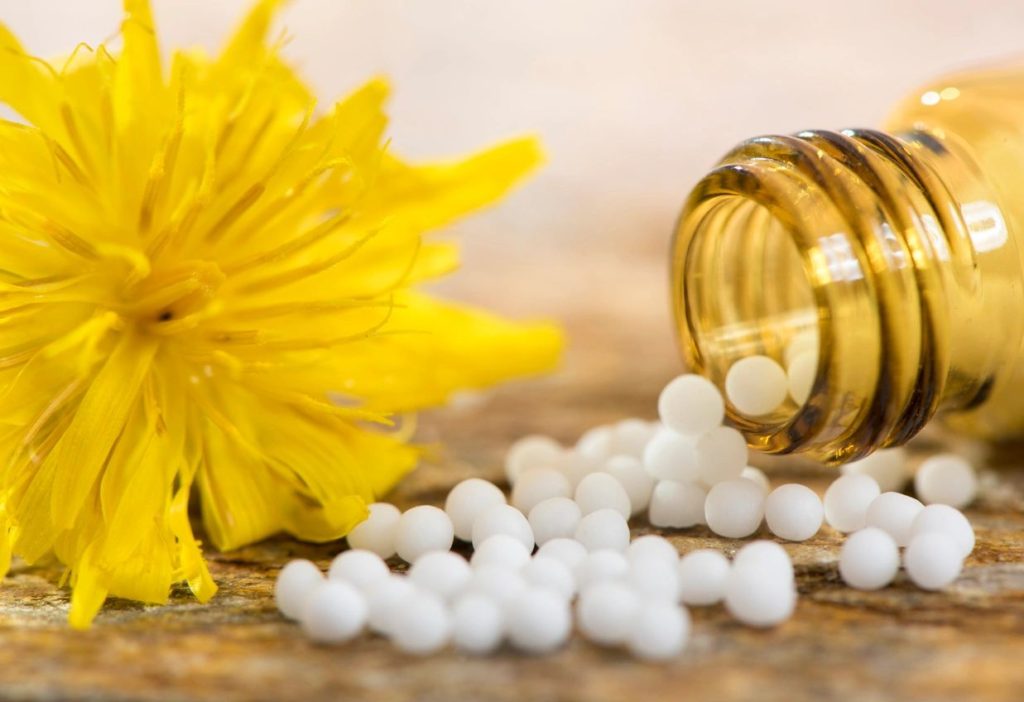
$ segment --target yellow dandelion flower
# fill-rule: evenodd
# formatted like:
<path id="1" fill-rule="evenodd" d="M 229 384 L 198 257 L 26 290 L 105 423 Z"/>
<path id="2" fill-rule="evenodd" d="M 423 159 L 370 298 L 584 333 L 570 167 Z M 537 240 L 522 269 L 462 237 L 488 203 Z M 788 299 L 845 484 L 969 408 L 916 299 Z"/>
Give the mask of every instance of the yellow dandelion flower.
<path id="1" fill-rule="evenodd" d="M 455 247 L 422 234 L 499 197 L 539 161 L 538 149 L 530 139 L 507 143 L 452 165 L 410 166 L 389 154 L 382 140 L 387 85 L 375 80 L 316 117 L 313 96 L 266 38 L 278 1 L 259 1 L 217 58 L 179 50 L 164 73 L 147 0 L 125 0 L 121 55 L 82 45 L 60 64 L 33 58 L 0 24 L 0 97 L 23 121 L 0 121 L 0 444 L 5 458 L 0 475 L 0 573 L 7 573 L 13 553 L 31 563 L 53 556 L 65 565 L 73 590 L 69 620 L 75 627 L 87 627 L 108 595 L 162 604 L 174 583 L 185 582 L 202 602 L 216 591 L 189 522 L 190 493 L 196 491 L 207 536 L 219 549 L 231 549 L 281 531 L 309 540 L 337 539 L 367 515 L 365 505 L 388 490 L 417 461 L 417 450 L 400 433 L 383 430 L 392 416 L 442 402 L 453 392 L 549 369 L 562 344 L 558 329 L 541 324 L 513 325 L 477 311 L 440 302 L 414 290 L 417 283 L 450 272 L 458 261 Z"/>

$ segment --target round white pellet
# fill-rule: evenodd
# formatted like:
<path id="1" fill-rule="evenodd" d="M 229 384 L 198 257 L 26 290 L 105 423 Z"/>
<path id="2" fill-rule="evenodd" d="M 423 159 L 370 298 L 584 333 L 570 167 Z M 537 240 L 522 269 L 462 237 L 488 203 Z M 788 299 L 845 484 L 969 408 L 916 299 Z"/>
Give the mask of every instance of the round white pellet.
<path id="1" fill-rule="evenodd" d="M 695 447 L 696 457 L 700 478 L 706 485 L 714 485 L 721 482 L 738 478 L 747 464 L 748 452 L 746 441 L 742 434 L 733 428 L 724 426 L 715 428 L 698 439 Z"/>
<path id="2" fill-rule="evenodd" d="M 865 525 L 880 528 L 890 534 L 900 547 L 906 546 L 909 541 L 913 522 L 924 507 L 920 501 L 912 497 L 896 492 L 883 492 L 871 502 L 865 515 Z"/>
<path id="3" fill-rule="evenodd" d="M 654 555 L 640 555 L 630 560 L 630 570 L 627 581 L 643 601 L 658 600 L 677 602 L 679 597 L 679 584 L 678 561 L 674 559 L 670 560 Z"/>
<path id="4" fill-rule="evenodd" d="M 462 652 L 474 655 L 486 655 L 496 650 L 501 643 L 505 632 L 505 621 L 504 608 L 494 600 L 479 594 L 471 594 L 458 598 L 452 609 L 452 637 L 455 647 Z"/>
<path id="5" fill-rule="evenodd" d="M 537 504 L 549 498 L 570 496 L 573 492 L 568 479 L 560 470 L 553 468 L 533 468 L 524 471 L 514 485 L 511 497 L 511 504 L 527 515 Z"/>
<path id="6" fill-rule="evenodd" d="M 350 640 L 361 632 L 367 621 L 368 609 L 365 599 L 355 586 L 347 582 L 335 580 L 323 583 L 313 590 L 303 608 L 300 622 L 303 632 L 312 640 L 319 643 L 339 643 Z"/>
<path id="7" fill-rule="evenodd" d="M 580 508 L 583 515 L 602 509 L 609 508 L 616 510 L 626 519 L 631 515 L 631 505 L 629 497 L 619 481 L 612 475 L 602 472 L 589 474 L 582 479 L 576 489 L 574 498 Z"/>
<path id="8" fill-rule="evenodd" d="M 559 537 L 546 542 L 539 548 L 536 555 L 554 558 L 568 567 L 572 573 L 587 556 L 588 552 L 584 546 L 572 538 L 563 538 Z"/>
<path id="9" fill-rule="evenodd" d="M 760 567 L 732 567 L 726 583 L 724 602 L 726 608 L 732 616 L 742 623 L 756 627 L 769 627 L 777 625 L 790 618 L 795 608 L 796 600 L 796 591 L 792 580 L 784 577 L 771 577 Z"/>
<path id="10" fill-rule="evenodd" d="M 419 591 L 401 602 L 395 614 L 391 640 L 394 645 L 402 651 L 416 655 L 425 655 L 438 651 L 448 643 L 452 634 L 452 622 L 445 604 L 435 595 Z"/>
<path id="11" fill-rule="evenodd" d="M 765 501 L 765 517 L 769 530 L 778 537 L 791 541 L 804 541 L 814 536 L 822 525 L 824 514 L 822 501 L 814 491 L 804 485 L 794 483 L 780 486 L 770 493 Z"/>
<path id="12" fill-rule="evenodd" d="M 733 558 L 733 568 L 744 568 L 748 567 L 759 570 L 765 577 L 787 579 L 792 582 L 794 578 L 794 571 L 791 559 L 786 549 L 776 542 L 765 540 L 756 540 L 745 545 L 738 550 Z"/>
<path id="13" fill-rule="evenodd" d="M 406 576 L 393 574 L 384 580 L 377 582 L 371 590 L 365 593 L 369 612 L 368 623 L 371 630 L 379 634 L 388 635 L 393 631 L 395 613 L 406 598 L 410 597 L 418 591 Z"/>
<path id="14" fill-rule="evenodd" d="M 514 485 L 522 473 L 527 470 L 540 467 L 557 468 L 564 459 L 564 448 L 556 441 L 549 437 L 541 435 L 528 435 L 514 442 L 509 448 L 505 458 L 505 472 L 509 483 Z"/>
<path id="15" fill-rule="evenodd" d="M 624 582 L 629 576 L 629 562 L 621 552 L 606 550 L 590 553 L 579 563 L 574 572 L 577 584 L 577 589 L 581 592 L 593 585 L 604 582 L 613 581 Z"/>
<path id="16" fill-rule="evenodd" d="M 521 573 L 528 585 L 548 589 L 568 600 L 572 598 L 576 591 L 576 582 L 571 569 L 555 558 L 536 554 L 523 568 Z"/>
<path id="17" fill-rule="evenodd" d="M 687 528 L 704 523 L 704 505 L 707 493 L 703 487 L 696 484 L 664 480 L 657 483 L 653 491 L 648 516 L 650 523 L 655 527 Z"/>
<path id="18" fill-rule="evenodd" d="M 426 554 L 415 562 L 410 569 L 408 577 L 418 587 L 439 597 L 444 600 L 451 600 L 465 588 L 471 576 L 471 570 L 467 560 L 457 553 L 449 552 L 434 552 Z"/>
<path id="19" fill-rule="evenodd" d="M 705 517 L 708 527 L 716 534 L 730 538 L 744 538 L 757 531 L 763 518 L 765 497 L 760 487 L 754 482 L 741 478 L 738 478 L 715 484 L 708 493 L 705 503 Z"/>
<path id="20" fill-rule="evenodd" d="M 599 464 L 613 455 L 613 427 L 602 424 L 587 431 L 579 438 L 573 450 L 588 459 Z"/>
<path id="21" fill-rule="evenodd" d="M 566 497 L 554 497 L 542 501 L 531 509 L 528 519 L 536 541 L 538 545 L 543 545 L 552 539 L 572 537 L 582 516 L 582 512 L 576 502 Z"/>
<path id="22" fill-rule="evenodd" d="M 400 510 L 392 504 L 386 503 L 372 503 L 368 508 L 370 513 L 366 520 L 355 526 L 346 537 L 350 548 L 370 551 L 385 559 L 395 555 L 395 543 L 398 523 L 401 516 Z"/>
<path id="23" fill-rule="evenodd" d="M 786 399 L 788 392 L 788 380 L 786 372 L 774 359 L 761 355 L 753 355 L 741 359 L 732 364 L 726 376 L 725 384 L 726 394 L 730 402 L 743 414 L 751 416 L 761 416 L 769 414 L 779 408 Z"/>
<path id="24" fill-rule="evenodd" d="M 690 374 L 674 378 L 661 392 L 658 402 L 659 415 L 664 425 L 681 434 L 688 436 L 700 436 L 720 425 L 724 417 L 724 402 L 718 389 L 708 380 L 698 375 Z"/>
<path id="25" fill-rule="evenodd" d="M 397 525 L 396 538 L 396 551 L 399 557 L 410 563 L 426 553 L 433 551 L 448 551 L 454 542 L 454 530 L 450 519 L 442 509 L 428 505 L 421 505 L 410 509 L 403 513 Z"/>
<path id="26" fill-rule="evenodd" d="M 612 449 L 613 455 L 625 455 L 637 458 L 643 455 L 644 449 L 656 431 L 655 427 L 647 421 L 633 418 L 620 421 L 612 427 Z"/>
<path id="27" fill-rule="evenodd" d="M 977 492 L 977 479 L 974 469 L 970 463 L 961 457 L 951 454 L 940 454 L 926 459 L 918 469 L 914 481 L 915 490 L 920 499 L 927 504 L 945 504 L 959 509 L 968 506 L 974 499 Z"/>
<path id="28" fill-rule="evenodd" d="M 909 577 L 918 587 L 928 590 L 939 590 L 954 582 L 963 568 L 962 546 L 947 534 L 936 532 L 927 532 L 913 537 L 904 551 L 903 563 Z"/>
<path id="29" fill-rule="evenodd" d="M 723 599 L 726 585 L 731 567 L 728 559 L 719 551 L 704 549 L 688 553 L 681 558 L 679 565 L 680 600 L 688 605 L 705 606 L 716 604 Z"/>
<path id="30" fill-rule="evenodd" d="M 472 526 L 476 519 L 483 511 L 492 506 L 506 504 L 506 497 L 500 488 L 488 481 L 477 478 L 470 478 L 460 482 L 454 486 L 448 494 L 445 504 L 445 510 L 452 522 L 456 538 L 465 541 L 470 541 L 472 537 Z"/>
<path id="31" fill-rule="evenodd" d="M 872 477 L 860 474 L 843 475 L 833 482 L 825 492 L 823 503 L 825 519 L 836 530 L 846 533 L 857 531 L 865 526 L 866 513 L 870 504 L 881 493 L 878 484 Z"/>
<path id="32" fill-rule="evenodd" d="M 689 613 L 685 608 L 671 602 L 661 601 L 652 601 L 642 604 L 631 627 L 627 642 L 629 650 L 634 656 L 646 660 L 666 660 L 678 655 L 687 643 L 691 626 Z"/>
<path id="33" fill-rule="evenodd" d="M 567 599 L 556 593 L 544 588 L 528 588 L 507 603 L 507 630 L 510 641 L 518 649 L 535 654 L 547 653 L 555 650 L 566 644 L 572 629 L 572 613 Z"/>
<path id="34" fill-rule="evenodd" d="M 604 466 L 604 471 L 617 479 L 626 492 L 631 506 L 631 515 L 639 514 L 648 507 L 655 482 L 644 468 L 639 459 L 632 456 L 618 455 L 609 459 Z"/>
<path id="35" fill-rule="evenodd" d="M 487 565 L 494 565 L 512 569 L 518 569 L 524 566 L 530 559 L 530 552 L 521 541 L 507 534 L 496 534 L 487 539 L 476 548 L 471 558 L 471 564 L 474 569 Z"/>
<path id="36" fill-rule="evenodd" d="M 817 374 L 818 366 L 818 354 L 816 349 L 796 353 L 789 362 L 786 372 L 788 393 L 798 405 L 803 405 L 810 396 Z"/>
<path id="37" fill-rule="evenodd" d="M 640 598 L 627 584 L 613 581 L 595 583 L 582 591 L 576 606 L 578 626 L 585 637 L 589 640 L 599 644 L 608 646 L 622 644 L 628 639 L 640 606 Z"/>
<path id="38" fill-rule="evenodd" d="M 912 536 L 930 532 L 943 533 L 952 538 L 960 547 L 961 555 L 965 558 L 972 552 L 975 544 L 975 535 L 972 527 L 966 516 L 954 507 L 942 504 L 933 504 L 925 507 L 916 517 L 912 525 L 911 532 Z"/>
<path id="39" fill-rule="evenodd" d="M 882 492 L 894 492 L 901 491 L 909 481 L 910 473 L 907 466 L 905 449 L 900 448 L 878 450 L 862 459 L 845 464 L 840 469 L 843 475 L 854 474 L 862 474 L 874 478 Z"/>
<path id="40" fill-rule="evenodd" d="M 629 526 L 624 517 L 618 511 L 608 508 L 604 508 L 583 516 L 574 534 L 574 538 L 586 547 L 590 551 L 594 551 L 606 549 L 624 551 L 629 544 L 630 538 Z"/>
<path id="41" fill-rule="evenodd" d="M 685 482 L 694 482 L 700 478 L 694 442 L 692 438 L 681 435 L 664 427 L 648 442 L 643 455 L 643 464 L 646 471 L 656 480 L 675 480 Z"/>
<path id="42" fill-rule="evenodd" d="M 380 556 L 368 550 L 353 549 L 344 551 L 334 558 L 328 570 L 328 578 L 332 580 L 344 580 L 364 591 L 371 587 L 377 582 L 388 577 L 390 569 Z"/>
<path id="43" fill-rule="evenodd" d="M 842 545 L 839 560 L 839 572 L 844 582 L 851 587 L 862 590 L 874 590 L 882 588 L 891 583 L 896 576 L 900 563 L 899 549 L 894 539 L 885 531 L 876 527 L 866 527 L 850 535 Z"/>
<path id="44" fill-rule="evenodd" d="M 508 505 L 493 505 L 482 512 L 474 523 L 472 531 L 472 542 L 475 548 L 492 536 L 499 534 L 506 534 L 520 541 L 528 551 L 532 551 L 534 544 L 534 536 L 527 518 L 515 507 Z"/>
<path id="45" fill-rule="evenodd" d="M 564 461 L 560 469 L 563 474 L 569 482 L 572 491 L 574 492 L 580 481 L 589 474 L 600 471 L 606 459 L 604 456 L 596 457 L 592 457 L 581 453 L 575 449 L 566 453 Z"/>
<path id="46" fill-rule="evenodd" d="M 464 590 L 465 594 L 473 593 L 482 595 L 494 600 L 500 604 L 504 604 L 527 586 L 519 571 L 496 565 L 486 565 L 478 568 L 474 568 L 471 577 Z"/>
<path id="47" fill-rule="evenodd" d="M 309 560 L 297 559 L 289 562 L 281 569 L 275 582 L 274 595 L 277 608 L 285 616 L 292 619 L 298 619 L 310 593 L 324 582 L 324 577 L 319 568 Z"/>
<path id="48" fill-rule="evenodd" d="M 766 474 L 761 469 L 751 466 L 746 466 L 741 472 L 739 477 L 750 480 L 759 485 L 766 496 L 772 491 L 771 484 Z"/>
<path id="49" fill-rule="evenodd" d="M 661 535 L 648 534 L 637 538 L 631 541 L 626 551 L 626 556 L 630 561 L 642 557 L 657 557 L 677 564 L 679 560 L 679 555 L 675 546 Z"/>

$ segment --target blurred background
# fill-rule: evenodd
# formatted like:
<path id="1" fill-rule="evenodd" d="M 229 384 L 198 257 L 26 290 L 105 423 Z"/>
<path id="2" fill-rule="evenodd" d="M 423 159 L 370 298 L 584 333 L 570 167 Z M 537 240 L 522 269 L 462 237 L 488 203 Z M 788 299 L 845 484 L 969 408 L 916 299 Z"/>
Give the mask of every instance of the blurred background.
<path id="1" fill-rule="evenodd" d="M 396 152 L 422 159 L 460 154 L 512 135 L 536 131 L 543 140 L 550 160 L 542 172 L 499 207 L 458 224 L 453 230 L 465 243 L 465 270 L 441 286 L 446 293 L 522 316 L 555 316 L 567 323 L 574 342 L 559 384 L 592 383 L 595 375 L 631 374 L 646 404 L 659 383 L 679 369 L 667 310 L 666 253 L 675 215 L 690 186 L 735 142 L 757 134 L 880 124 L 890 104 L 922 82 L 953 68 L 1014 55 L 1024 47 L 1024 3 L 1019 0 L 811 2 L 624 0 L 295 0 L 284 10 L 282 26 L 293 38 L 286 51 L 328 104 L 374 74 L 387 74 L 394 82 L 391 135 Z M 0 15 L 37 55 L 65 54 L 79 41 L 101 42 L 118 30 L 120 0 L 0 0 Z M 246 10 L 248 0 L 154 0 L 163 48 L 185 44 L 216 48 Z"/>

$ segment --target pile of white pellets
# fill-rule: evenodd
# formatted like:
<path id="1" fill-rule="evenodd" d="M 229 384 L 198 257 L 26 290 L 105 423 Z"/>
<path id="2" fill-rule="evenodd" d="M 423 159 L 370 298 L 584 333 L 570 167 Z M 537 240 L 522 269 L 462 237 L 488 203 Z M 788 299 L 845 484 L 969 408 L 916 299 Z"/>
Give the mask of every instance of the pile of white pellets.
<path id="1" fill-rule="evenodd" d="M 316 642 L 339 645 L 370 630 L 407 653 L 424 655 L 451 645 L 467 654 L 486 655 L 507 644 L 526 653 L 543 654 L 563 647 L 575 631 L 596 645 L 625 648 L 640 659 L 661 660 L 676 657 L 687 645 L 691 620 L 688 608 L 721 604 L 738 621 L 749 626 L 772 627 L 791 617 L 798 599 L 793 567 L 787 551 L 776 541 L 754 540 L 740 547 L 731 561 L 718 550 L 700 549 L 681 556 L 667 539 L 651 534 L 631 540 L 629 520 L 644 515 L 653 527 L 682 530 L 704 524 L 717 535 L 738 540 L 754 535 L 765 522 L 772 535 L 787 542 L 813 538 L 824 522 L 848 535 L 839 555 L 839 574 L 850 587 L 870 590 L 888 586 L 903 567 L 909 579 L 922 589 L 941 589 L 955 580 L 974 545 L 974 530 L 959 509 L 973 500 L 977 482 L 971 464 L 951 454 L 929 457 L 914 476 L 915 493 L 926 503 L 900 492 L 912 478 L 901 449 L 885 450 L 846 466 L 822 498 L 803 484 L 785 484 L 772 489 L 764 472 L 749 466 L 746 442 L 739 432 L 722 424 L 726 404 L 715 386 L 701 376 L 684 374 L 667 385 L 658 399 L 659 423 L 633 419 L 589 430 L 570 449 L 545 436 L 524 437 L 508 450 L 505 467 L 512 494 L 478 477 L 462 481 L 449 492 L 443 509 L 423 504 L 403 512 L 387 502 L 370 505 L 370 516 L 348 535 L 349 548 L 333 559 L 326 577 L 312 561 L 294 560 L 281 569 L 274 592 L 278 608 Z M 729 401 L 762 413 L 771 403 L 748 386 L 764 378 L 759 372 L 740 379 L 730 372 Z M 385 560 L 396 556 L 409 564 L 408 573 L 393 572 Z M 456 540 L 473 544 L 470 560 L 451 550 Z"/>

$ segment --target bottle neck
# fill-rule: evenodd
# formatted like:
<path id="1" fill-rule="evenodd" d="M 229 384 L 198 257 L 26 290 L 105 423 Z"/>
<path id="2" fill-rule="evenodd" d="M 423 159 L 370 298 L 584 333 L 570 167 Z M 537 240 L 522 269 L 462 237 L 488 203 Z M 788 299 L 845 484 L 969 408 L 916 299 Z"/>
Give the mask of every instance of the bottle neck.
<path id="1" fill-rule="evenodd" d="M 986 326 L 985 320 L 1000 320 L 999 306 L 1015 305 L 1020 283 L 1020 260 L 997 201 L 979 173 L 954 143 L 920 131 L 893 136 L 867 129 L 838 133 L 821 131 L 753 139 L 738 146 L 694 188 L 684 208 L 672 247 L 672 290 L 677 328 L 687 364 L 722 387 L 729 367 L 742 357 L 760 353 L 789 363 L 797 353 L 817 352 L 817 368 L 806 403 L 790 400 L 772 415 L 750 418 L 729 408 L 729 418 L 757 449 L 772 453 L 807 452 L 829 462 L 851 460 L 877 448 L 905 443 L 940 409 L 969 408 L 985 400 L 1001 370 L 1020 349 L 1021 321 Z"/>

